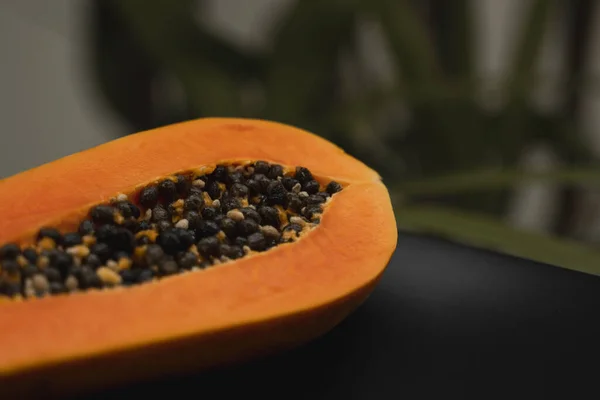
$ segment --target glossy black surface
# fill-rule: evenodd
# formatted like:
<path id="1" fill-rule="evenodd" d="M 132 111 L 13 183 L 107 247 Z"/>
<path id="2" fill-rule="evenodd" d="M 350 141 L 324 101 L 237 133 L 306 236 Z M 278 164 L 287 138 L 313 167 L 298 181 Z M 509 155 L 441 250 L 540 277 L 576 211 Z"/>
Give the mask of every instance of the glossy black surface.
<path id="1" fill-rule="evenodd" d="M 166 398 L 189 397 L 308 399 L 362 399 L 437 398 L 452 396 L 486 399 L 508 396 L 538 398 L 554 395 L 577 399 L 584 392 L 587 398 L 597 398 L 600 389 L 600 314 L 600 278 L 529 261 L 478 250 L 436 239 L 401 233 L 397 250 L 380 284 L 366 303 L 330 334 L 302 348 L 274 357 L 231 369 L 141 384 L 97 394 L 94 398 L 142 395 Z"/>

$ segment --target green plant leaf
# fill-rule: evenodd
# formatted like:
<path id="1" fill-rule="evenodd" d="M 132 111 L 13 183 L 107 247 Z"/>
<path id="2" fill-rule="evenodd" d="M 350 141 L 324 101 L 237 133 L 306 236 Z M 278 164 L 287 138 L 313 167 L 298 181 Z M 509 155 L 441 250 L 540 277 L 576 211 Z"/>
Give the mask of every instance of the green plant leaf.
<path id="1" fill-rule="evenodd" d="M 455 0 L 451 2 L 444 0 L 429 0 L 429 6 L 431 17 L 430 27 L 435 34 L 437 54 L 444 71 L 444 75 L 454 80 L 458 79 L 465 84 L 473 85 L 475 68 L 473 53 L 474 49 L 473 43 L 475 37 L 474 32 L 472 0 Z"/>
<path id="2" fill-rule="evenodd" d="M 516 169 L 509 169 L 494 171 L 486 170 L 458 172 L 437 177 L 398 183 L 393 186 L 393 190 L 408 196 L 423 195 L 439 195 L 454 194 L 464 192 L 475 192 L 506 188 L 529 182 L 548 182 L 564 184 L 585 185 L 600 185 L 600 169 L 580 168 L 582 169 L 568 169 L 549 172 L 527 172 Z"/>
<path id="3" fill-rule="evenodd" d="M 521 25 L 521 31 L 514 50 L 513 57 L 508 75 L 508 89 L 510 98 L 515 100 L 520 99 L 523 95 L 528 94 L 534 81 L 536 62 L 542 47 L 544 37 L 549 20 L 549 16 L 554 9 L 556 5 L 554 1 L 542 0 L 533 0 L 526 12 Z"/>
<path id="4" fill-rule="evenodd" d="M 424 25 L 411 5 L 407 0 L 375 0 L 371 2 L 365 2 L 365 9 L 374 14 L 380 22 L 385 35 L 389 42 L 392 53 L 399 68 L 399 74 L 402 83 L 412 99 L 428 98 L 429 92 L 441 84 L 439 67 L 432 42 Z"/>
<path id="5" fill-rule="evenodd" d="M 94 75 L 99 93 L 107 102 L 115 113 L 129 125 L 128 130 L 133 131 L 139 131 L 149 129 L 157 125 L 155 114 L 155 103 L 150 95 L 152 88 L 152 81 L 160 69 L 156 62 L 147 55 L 136 43 L 126 22 L 117 13 L 113 4 L 109 1 L 93 0 L 90 4 L 89 38 L 90 72 Z M 115 136 L 121 136 L 119 131 Z"/>
<path id="6" fill-rule="evenodd" d="M 206 39 L 208 33 L 200 31 L 193 17 L 193 1 L 185 0 L 174 2 L 163 0 L 148 2 L 137 0 L 115 2 L 124 18 L 126 18 L 143 48 L 169 70 L 173 72 L 181 82 L 186 93 L 192 110 L 197 114 L 215 116 L 234 115 L 238 117 L 241 113 L 240 96 L 236 82 L 229 71 L 220 67 L 211 59 L 209 50 L 213 48 L 219 43 L 215 40 L 203 43 L 202 38 Z M 233 52 L 226 49 L 221 53 L 230 58 Z"/>
<path id="7" fill-rule="evenodd" d="M 596 275 L 600 275 L 600 251 L 576 242 L 519 230 L 509 226 L 501 221 L 489 217 L 453 209 L 430 206 L 398 206 L 396 208 L 397 219 L 399 227 L 415 231 L 435 234 L 448 237 L 456 241 L 482 248 L 490 249 L 568 269 Z"/>
<path id="8" fill-rule="evenodd" d="M 355 6 L 353 1 L 329 0 L 297 0 L 283 17 L 273 35 L 274 43 L 267 74 L 265 92 L 267 102 L 265 113 L 266 118 L 298 125 L 308 129 L 320 129 L 306 124 L 317 123 L 313 115 L 321 113 L 332 104 L 333 84 L 337 78 L 337 67 L 341 47 L 350 43 L 354 27 Z"/>

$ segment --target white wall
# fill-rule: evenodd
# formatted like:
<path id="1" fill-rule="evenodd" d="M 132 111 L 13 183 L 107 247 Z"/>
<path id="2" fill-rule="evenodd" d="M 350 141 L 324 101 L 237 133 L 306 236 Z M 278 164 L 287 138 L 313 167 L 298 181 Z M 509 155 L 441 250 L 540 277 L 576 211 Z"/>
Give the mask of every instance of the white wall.
<path id="1" fill-rule="evenodd" d="M 81 7 L 75 5 L 84 3 L 71 0 L 3 0 L 0 4 L 0 52 L 3 56 L 0 68 L 0 176 L 7 176 L 22 170 L 101 143 L 122 128 L 109 111 L 96 102 L 94 95 L 86 84 L 89 80 L 84 69 L 83 48 L 84 34 Z"/>

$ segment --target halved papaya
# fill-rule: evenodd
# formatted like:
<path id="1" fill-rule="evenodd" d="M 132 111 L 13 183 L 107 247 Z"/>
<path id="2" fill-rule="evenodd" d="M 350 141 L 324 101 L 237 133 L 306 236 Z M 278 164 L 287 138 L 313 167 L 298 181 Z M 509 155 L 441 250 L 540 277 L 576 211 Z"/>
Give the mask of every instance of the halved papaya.
<path id="1" fill-rule="evenodd" d="M 302 130 L 275 122 L 245 119 L 209 118 L 181 123 L 131 135 L 0 180 L 0 366 L 0 398 L 66 394 L 156 376 L 225 365 L 299 345 L 329 331 L 366 299 L 379 279 L 397 243 L 396 224 L 388 192 L 377 173 L 326 140 Z"/>

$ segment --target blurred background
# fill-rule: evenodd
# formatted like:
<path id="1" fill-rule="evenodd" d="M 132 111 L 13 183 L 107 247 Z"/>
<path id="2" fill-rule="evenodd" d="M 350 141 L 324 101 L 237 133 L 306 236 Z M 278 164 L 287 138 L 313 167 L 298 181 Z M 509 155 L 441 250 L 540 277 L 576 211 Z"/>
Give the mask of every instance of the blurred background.
<path id="1" fill-rule="evenodd" d="M 52 0 L 1 0 L 0 5 L 0 122 L 0 178 L 133 132 L 201 116 L 240 116 L 272 119 L 306 128 L 332 141 L 379 171 L 392 193 L 399 226 L 595 274 L 600 274 L 600 80 L 600 11 L 595 0 L 181 0 Z"/>

